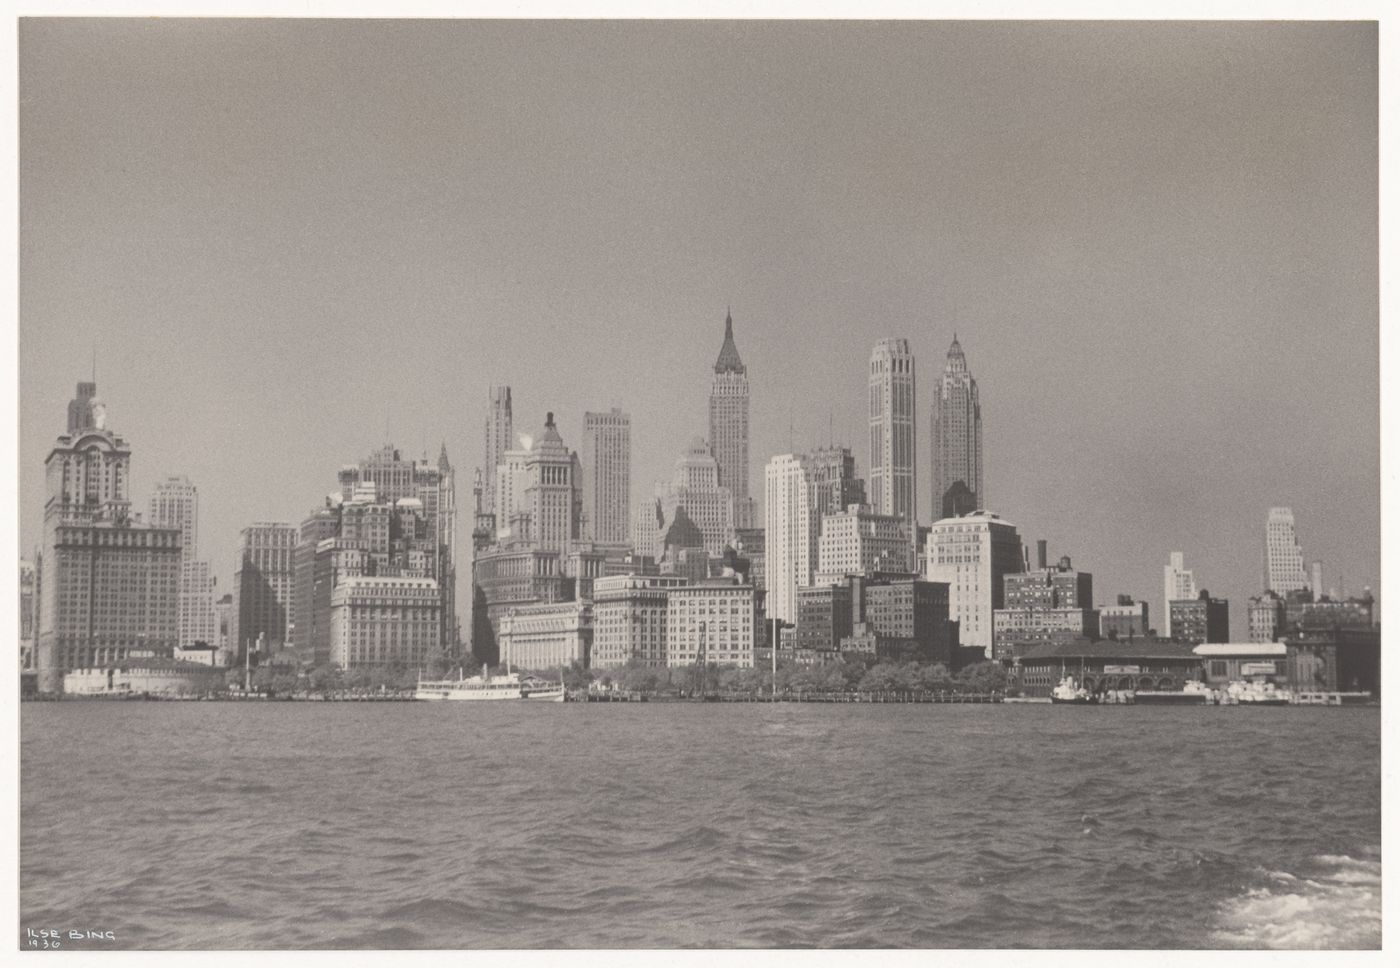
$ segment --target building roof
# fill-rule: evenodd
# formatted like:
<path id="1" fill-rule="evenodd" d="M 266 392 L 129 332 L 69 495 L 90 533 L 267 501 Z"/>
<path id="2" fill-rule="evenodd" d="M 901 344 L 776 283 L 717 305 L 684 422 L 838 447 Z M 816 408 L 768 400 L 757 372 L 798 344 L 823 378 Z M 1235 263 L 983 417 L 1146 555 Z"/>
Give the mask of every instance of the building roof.
<path id="1" fill-rule="evenodd" d="M 1287 647 L 1282 643 L 1272 642 L 1270 643 L 1216 643 L 1202 644 L 1195 647 L 1193 651 L 1199 656 L 1287 656 Z"/>
<path id="2" fill-rule="evenodd" d="M 1050 659 L 1132 659 L 1155 658 L 1190 659 L 1195 657 L 1191 645 L 1162 639 L 1146 638 L 1120 639 L 1115 640 L 1109 639 L 1094 641 L 1079 639 L 1067 642 L 1048 643 L 1029 652 L 1022 657 L 1021 662 Z"/>
<path id="3" fill-rule="evenodd" d="M 714 373 L 721 373 L 730 372 L 741 374 L 745 374 L 745 367 L 741 360 L 734 341 L 732 325 L 732 317 L 727 309 L 725 325 L 725 334 L 721 349 L 714 367 Z"/>

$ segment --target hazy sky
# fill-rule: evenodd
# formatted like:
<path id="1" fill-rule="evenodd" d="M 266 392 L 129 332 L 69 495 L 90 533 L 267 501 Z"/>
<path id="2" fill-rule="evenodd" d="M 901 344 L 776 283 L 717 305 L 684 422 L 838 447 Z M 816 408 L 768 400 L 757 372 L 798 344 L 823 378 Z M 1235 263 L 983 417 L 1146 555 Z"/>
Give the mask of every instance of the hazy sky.
<path id="1" fill-rule="evenodd" d="M 263 518 L 297 522 L 336 485 L 335 470 L 390 439 L 415 456 L 444 442 L 459 471 L 458 505 L 469 510 L 490 383 L 512 385 L 518 431 L 533 433 L 552 409 L 568 446 L 579 450 L 583 411 L 620 405 L 633 415 L 633 500 L 644 496 L 706 424 L 706 394 L 728 304 L 752 387 L 751 490 L 758 495 L 767 456 L 826 442 L 829 423 L 866 472 L 865 363 L 877 338 L 907 336 L 918 359 L 919 516 L 929 519 L 929 401 L 955 330 L 981 389 L 989 506 L 1095 575 L 1096 597 L 1145 596 L 1159 625 L 1166 556 L 1181 549 L 1204 587 L 1230 599 L 1234 633 L 1245 634 L 1244 600 L 1261 589 L 1264 520 L 1270 505 L 1293 506 L 1306 558 L 1324 561 L 1328 584 L 1379 588 L 1377 172 L 1377 33 L 1370 24 L 368 22 L 29 20 L 20 23 L 20 531 L 26 554 L 41 541 L 44 460 L 96 345 L 99 394 L 131 447 L 136 508 L 164 474 L 187 473 L 202 493 L 200 552 L 229 591 L 240 527 Z"/>

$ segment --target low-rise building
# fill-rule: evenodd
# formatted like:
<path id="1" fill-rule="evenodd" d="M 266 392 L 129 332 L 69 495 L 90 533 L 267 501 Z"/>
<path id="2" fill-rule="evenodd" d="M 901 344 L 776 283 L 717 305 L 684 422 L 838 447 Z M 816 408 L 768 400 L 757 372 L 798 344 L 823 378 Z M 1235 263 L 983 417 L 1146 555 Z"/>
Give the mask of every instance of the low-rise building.
<path id="1" fill-rule="evenodd" d="M 119 666 L 74 670 L 65 674 L 63 684 L 65 694 L 73 696 L 118 698 L 125 696 L 158 695 L 162 696 L 203 695 L 223 689 L 224 671 L 198 663 L 153 657 L 128 660 Z"/>
<path id="2" fill-rule="evenodd" d="M 540 670 L 577 664 L 588 667 L 593 639 L 593 603 L 588 601 L 570 602 L 524 606 L 509 609 L 500 619 L 499 643 L 502 663 L 517 668 Z"/>
<path id="3" fill-rule="evenodd" d="M 330 614 L 331 662 L 343 669 L 361 668 L 397 664 L 409 667 L 424 665 L 440 646 L 441 597 L 435 580 L 428 578 L 400 577 L 356 577 L 344 579 L 332 592 Z"/>
<path id="4" fill-rule="evenodd" d="M 1020 657 L 1014 668 L 1014 680 L 1026 696 L 1046 698 L 1063 677 L 1072 677 L 1091 693 L 1119 690 L 1145 690 L 1178 691 L 1187 681 L 1200 678 L 1201 661 L 1189 645 L 1160 637 L 1090 641 L 1086 639 L 1044 645 Z"/>
<path id="5" fill-rule="evenodd" d="M 1147 601 L 1134 601 L 1131 596 L 1119 594 L 1117 598 L 1117 604 L 1100 606 L 1098 610 L 1099 620 L 1099 638 L 1137 638 L 1147 636 L 1151 630 L 1149 615 L 1149 607 Z"/>
<path id="6" fill-rule="evenodd" d="M 1228 642 L 1229 636 L 1229 609 L 1227 600 L 1211 598 L 1204 588 L 1196 599 L 1170 602 L 1170 626 L 1174 640 L 1191 644 Z"/>
<path id="7" fill-rule="evenodd" d="M 668 595 L 667 658 L 669 666 L 687 666 L 702 660 L 709 664 L 749 667 L 755 665 L 755 651 L 763 642 L 763 593 L 752 586 L 721 578 L 673 588 Z"/>
<path id="8" fill-rule="evenodd" d="M 1193 651 L 1203 663 L 1203 680 L 1213 688 L 1223 688 L 1233 681 L 1252 681 L 1285 684 L 1294 678 L 1289 668 L 1287 645 L 1278 642 L 1258 643 L 1254 642 L 1240 643 L 1220 642 L 1195 645 Z"/>
<path id="9" fill-rule="evenodd" d="M 633 575 L 597 578 L 593 586 L 593 642 L 589 665 L 593 668 L 619 668 L 635 661 L 648 666 L 663 667 L 667 665 L 667 645 L 668 601 L 671 590 L 685 585 L 687 580 L 679 576 Z"/>
<path id="10" fill-rule="evenodd" d="M 1250 598 L 1247 604 L 1249 642 L 1264 643 L 1276 641 L 1285 631 L 1285 604 L 1283 598 L 1271 591 L 1267 591 L 1260 596 Z"/>

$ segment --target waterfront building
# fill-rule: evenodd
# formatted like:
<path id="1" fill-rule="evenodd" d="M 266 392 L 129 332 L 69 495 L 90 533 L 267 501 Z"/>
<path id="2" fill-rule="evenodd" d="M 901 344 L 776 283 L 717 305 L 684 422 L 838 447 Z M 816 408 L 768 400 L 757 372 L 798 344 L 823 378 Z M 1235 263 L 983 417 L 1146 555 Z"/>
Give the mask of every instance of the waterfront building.
<path id="1" fill-rule="evenodd" d="M 230 635 L 230 619 L 232 608 L 232 593 L 226 593 L 215 601 L 216 631 L 216 639 L 214 643 L 219 650 L 221 658 L 217 664 L 222 665 L 228 665 L 232 663 L 233 657 Z"/>
<path id="2" fill-rule="evenodd" d="M 853 612 L 853 586 L 860 582 L 860 577 L 846 580 L 822 583 L 796 590 L 797 615 L 795 625 L 795 647 L 804 654 L 817 657 L 837 655 L 842 639 L 852 634 L 856 618 Z"/>
<path id="3" fill-rule="evenodd" d="M 1214 689 L 1223 689 L 1234 681 L 1269 682 L 1286 685 L 1293 677 L 1288 668 L 1288 647 L 1280 642 L 1231 643 L 1226 640 L 1216 640 L 1211 643 L 1194 645 L 1193 651 L 1202 661 L 1203 681 Z"/>
<path id="4" fill-rule="evenodd" d="M 472 651 L 479 662 L 493 665 L 501 661 L 497 638 L 500 619 L 509 609 L 528 605 L 557 603 L 574 600 L 576 590 L 575 580 L 565 573 L 564 562 L 560 554 L 539 548 L 529 541 L 512 539 L 493 546 L 477 556 L 473 564 L 474 593 Z"/>
<path id="5" fill-rule="evenodd" d="M 76 697 L 173 696 L 197 696 L 222 691 L 224 684 L 224 672 L 205 663 L 170 658 L 132 656 L 116 665 L 70 670 L 63 678 L 63 693 Z"/>
<path id="6" fill-rule="evenodd" d="M 233 604 L 230 620 L 230 638 L 236 655 L 241 656 L 246 649 L 265 639 L 276 652 L 287 640 L 288 628 L 295 623 L 293 596 L 295 577 L 294 563 L 297 529 L 285 522 L 257 522 L 241 530 L 239 557 L 233 584 Z"/>
<path id="7" fill-rule="evenodd" d="M 37 603 L 36 591 L 37 583 L 37 571 L 29 561 L 20 560 L 20 600 L 19 604 L 20 624 L 20 671 L 34 671 L 34 649 Z"/>
<path id="8" fill-rule="evenodd" d="M 870 427 L 869 502 L 876 513 L 903 516 L 912 529 L 916 525 L 915 502 L 916 492 L 916 404 L 915 361 L 906 339 L 882 339 L 873 348 L 869 366 L 869 421 Z"/>
<path id="9" fill-rule="evenodd" d="M 925 562 L 925 575 L 929 581 L 946 583 L 949 587 L 952 620 L 958 621 L 961 647 L 982 647 L 987 658 L 991 658 L 994 644 L 994 614 L 996 609 L 1004 607 L 1005 577 L 1020 571 L 1024 564 L 1022 542 L 1015 525 L 988 511 L 978 511 L 970 515 L 939 520 L 930 527 Z"/>
<path id="10" fill-rule="evenodd" d="M 589 665 L 593 669 L 621 668 L 633 662 L 652 667 L 667 666 L 667 632 L 669 592 L 686 584 L 686 578 L 675 576 L 627 574 L 600 578 L 593 584 L 593 642 Z"/>
<path id="11" fill-rule="evenodd" d="M 364 577 L 345 578 L 331 593 L 330 616 L 331 662 L 343 669 L 395 666 L 411 667 L 425 665 L 440 648 L 441 597 L 435 579 L 420 577 Z"/>
<path id="12" fill-rule="evenodd" d="M 1098 609 L 1099 617 L 1099 638 L 1135 638 L 1147 636 L 1150 632 L 1149 607 L 1147 601 L 1135 601 L 1131 595 L 1119 594 L 1117 598 L 1117 605 L 1102 606 Z"/>
<path id="13" fill-rule="evenodd" d="M 1228 642 L 1229 638 L 1228 600 L 1211 598 L 1203 588 L 1197 598 L 1169 603 L 1173 633 L 1172 639 L 1193 644 Z"/>
<path id="14" fill-rule="evenodd" d="M 669 591 L 666 641 L 668 666 L 687 666 L 702 660 L 707 664 L 752 667 L 755 663 L 755 650 L 763 641 L 763 592 L 730 578 L 718 578 L 674 587 Z"/>
<path id="15" fill-rule="evenodd" d="M 749 494 L 749 384 L 745 368 L 734 341 L 732 318 L 727 311 L 723 343 L 715 364 L 709 399 L 709 439 L 718 467 L 717 485 L 726 488 L 732 501 L 730 516 L 732 527 L 754 527 L 754 509 Z"/>
<path id="16" fill-rule="evenodd" d="M 961 516 L 986 506 L 986 497 L 983 469 L 982 422 L 977 383 L 969 371 L 964 354 L 955 334 L 947 356 L 944 370 L 933 397 L 931 426 L 932 516 L 933 520 Z"/>
<path id="17" fill-rule="evenodd" d="M 606 413 L 585 412 L 581 461 L 583 474 L 582 491 L 586 525 L 584 529 L 586 537 L 594 541 L 610 543 L 626 543 L 629 539 L 630 479 L 631 473 L 630 416 L 615 407 Z"/>
<path id="18" fill-rule="evenodd" d="M 927 581 L 912 577 L 861 579 L 852 580 L 854 625 L 851 639 L 866 641 L 878 658 L 905 661 L 941 662 L 953 669 L 960 646 L 959 626 L 951 617 L 950 589 L 946 583 Z"/>
<path id="19" fill-rule="evenodd" d="M 489 410 L 485 425 L 483 466 L 485 473 L 482 509 L 484 513 L 495 513 L 500 524 L 504 525 L 507 518 L 500 510 L 497 469 L 505 460 L 505 455 L 515 442 L 512 411 L 511 390 L 509 386 L 494 386 L 490 388 Z"/>
<path id="20" fill-rule="evenodd" d="M 1117 690 L 1180 691 L 1187 682 L 1200 679 L 1201 661 L 1189 644 L 1158 638 L 1146 638 L 1089 640 L 1083 638 L 1070 641 L 1046 643 L 1020 657 L 1016 662 L 1013 679 L 1027 697 L 1048 698 L 1057 684 L 1066 676 L 1072 676 L 1091 694 Z"/>
<path id="21" fill-rule="evenodd" d="M 768 594 L 767 611 L 769 617 L 791 623 L 797 620 L 796 590 L 810 585 L 817 560 L 820 520 L 812 506 L 813 491 L 809 463 L 804 455 L 785 454 L 773 457 L 765 468 L 764 536 L 765 546 L 765 586 Z"/>
<path id="22" fill-rule="evenodd" d="M 1193 571 L 1185 568 L 1183 552 L 1170 552 L 1169 562 L 1164 569 L 1164 598 L 1163 621 L 1165 625 L 1163 635 L 1167 637 L 1174 637 L 1171 621 L 1171 602 L 1195 599 L 1199 593 Z"/>
<path id="23" fill-rule="evenodd" d="M 824 514 L 821 521 L 816 570 L 819 581 L 833 580 L 848 575 L 872 575 L 876 573 L 914 573 L 913 543 L 908 522 L 900 516 L 878 514 L 867 506 L 856 504 L 839 511 Z"/>
<path id="24" fill-rule="evenodd" d="M 1096 637 L 1099 633 L 1100 615 L 1093 607 L 1092 574 L 1073 569 L 1070 558 L 1062 557 L 1054 568 L 1045 564 L 1045 542 L 1038 543 L 1040 569 L 1017 574 L 1007 574 L 1004 579 L 1004 606 L 994 611 L 994 639 L 993 658 L 1000 660 L 1013 658 L 1045 643 Z"/>
<path id="25" fill-rule="evenodd" d="M 179 640 L 179 595 L 182 554 L 180 529 L 147 526 L 131 515 L 128 489 L 131 452 L 125 440 L 107 428 L 107 408 L 96 396 L 96 383 L 82 383 L 68 407 L 68 432 L 59 437 L 45 460 L 47 497 L 45 506 L 43 540 L 35 580 L 40 609 L 35 634 L 35 663 L 39 691 L 60 692 L 67 672 L 77 669 L 107 668 L 141 655 L 171 655 Z"/>
<path id="26" fill-rule="evenodd" d="M 683 508 L 688 518 L 698 526 L 703 537 L 703 546 L 710 555 L 719 556 L 734 537 L 734 503 L 730 489 L 720 483 L 721 467 L 704 440 L 695 436 L 677 461 L 672 483 L 658 487 L 657 496 L 662 519 L 669 522 L 676 507 Z"/>
<path id="27" fill-rule="evenodd" d="M 1248 627 L 1249 641 L 1253 643 L 1266 643 L 1276 641 L 1285 631 L 1285 603 L 1283 598 L 1271 591 L 1266 591 L 1262 595 L 1249 598 L 1247 605 Z"/>
<path id="28" fill-rule="evenodd" d="M 587 600 L 551 604 L 540 604 L 511 608 L 501 617 L 499 631 L 500 662 L 516 669 L 540 670 L 573 665 L 588 666 L 593 634 L 593 604 Z"/>
<path id="29" fill-rule="evenodd" d="M 1302 591 L 1308 587 L 1308 579 L 1304 571 L 1302 550 L 1297 541 L 1294 516 L 1291 508 L 1276 507 L 1269 510 L 1266 522 L 1265 556 L 1266 590 L 1285 596 L 1291 592 Z M 1321 594 L 1321 589 L 1314 589 L 1316 594 Z"/>

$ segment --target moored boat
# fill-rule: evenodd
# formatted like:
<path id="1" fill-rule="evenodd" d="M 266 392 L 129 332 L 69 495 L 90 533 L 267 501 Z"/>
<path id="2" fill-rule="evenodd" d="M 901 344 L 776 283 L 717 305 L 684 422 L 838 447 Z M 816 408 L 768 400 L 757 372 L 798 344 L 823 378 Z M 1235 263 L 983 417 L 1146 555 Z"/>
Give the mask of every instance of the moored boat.
<path id="1" fill-rule="evenodd" d="M 1182 690 L 1177 691 L 1139 690 L 1135 692 L 1133 702 L 1137 704 L 1158 705 L 1204 705 L 1214 702 L 1211 690 L 1198 680 L 1187 681 Z"/>
<path id="2" fill-rule="evenodd" d="M 563 682 L 551 683 L 533 676 L 511 673 L 491 675 L 488 670 L 482 675 L 452 680 L 419 681 L 413 699 L 428 701 L 474 701 L 519 699 L 541 701 L 564 702 L 566 691 Z"/>
<path id="3" fill-rule="evenodd" d="M 1066 676 L 1052 691 L 1050 698 L 1053 704 L 1073 704 L 1080 705 L 1097 704 L 1099 698 L 1091 694 L 1081 686 L 1077 686 L 1074 678 Z"/>

